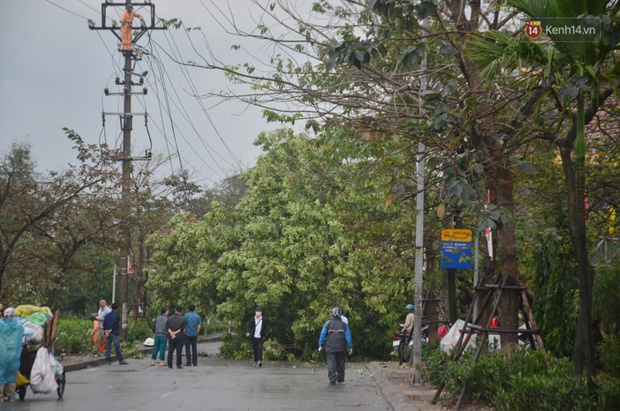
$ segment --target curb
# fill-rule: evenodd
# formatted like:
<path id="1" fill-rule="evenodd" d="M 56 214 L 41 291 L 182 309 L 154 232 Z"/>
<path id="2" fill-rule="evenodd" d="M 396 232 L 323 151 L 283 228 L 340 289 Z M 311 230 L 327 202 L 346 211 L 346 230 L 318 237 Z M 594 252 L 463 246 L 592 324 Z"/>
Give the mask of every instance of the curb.
<path id="1" fill-rule="evenodd" d="M 401 390 L 397 388 L 392 384 L 387 376 L 382 373 L 381 366 L 376 362 L 366 363 L 366 367 L 377 384 L 384 397 L 390 406 L 392 410 L 398 411 L 403 410 L 412 410 L 412 404 L 408 402 L 406 397 Z"/>
<path id="2" fill-rule="evenodd" d="M 98 357 L 91 360 L 87 360 L 80 362 L 63 366 L 64 371 L 67 372 L 75 371 L 97 366 L 102 365 L 107 363 L 105 357 L 100 358 Z M 208 342 L 221 341 L 221 335 L 215 335 L 213 336 L 207 336 L 200 339 L 199 342 Z M 152 352 L 152 347 L 143 347 L 138 350 L 143 354 L 147 354 Z M 124 358 L 131 358 L 134 356 L 130 353 L 126 353 L 128 354 L 124 354 Z"/>

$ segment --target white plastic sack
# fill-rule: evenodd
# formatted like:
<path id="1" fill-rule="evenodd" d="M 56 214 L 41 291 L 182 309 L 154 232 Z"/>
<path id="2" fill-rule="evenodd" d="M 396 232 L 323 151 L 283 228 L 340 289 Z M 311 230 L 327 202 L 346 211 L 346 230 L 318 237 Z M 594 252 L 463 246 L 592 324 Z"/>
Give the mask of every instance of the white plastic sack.
<path id="1" fill-rule="evenodd" d="M 440 349 L 446 353 L 452 351 L 458 342 L 462 330 L 465 324 L 463 320 L 458 319 L 452 326 L 446 335 L 441 339 L 440 344 Z M 476 334 L 471 336 L 471 337 L 466 347 L 466 350 L 475 347 Z M 465 339 L 467 336 L 464 336 Z"/>
<path id="2" fill-rule="evenodd" d="M 57 376 L 62 374 L 64 370 L 64 368 L 56 358 L 53 354 L 50 353 L 50 361 L 52 365 L 53 363 L 54 371 L 55 375 Z"/>
<path id="3" fill-rule="evenodd" d="M 37 352 L 35 360 L 31 371 L 30 384 L 31 388 L 34 393 L 48 393 L 56 390 L 58 387 L 55 377 L 56 360 L 51 358 L 51 357 L 46 347 L 41 347 Z"/>
<path id="4" fill-rule="evenodd" d="M 33 323 L 27 320 L 24 324 L 24 344 L 40 344 L 43 342 L 44 330 L 40 325 Z"/>

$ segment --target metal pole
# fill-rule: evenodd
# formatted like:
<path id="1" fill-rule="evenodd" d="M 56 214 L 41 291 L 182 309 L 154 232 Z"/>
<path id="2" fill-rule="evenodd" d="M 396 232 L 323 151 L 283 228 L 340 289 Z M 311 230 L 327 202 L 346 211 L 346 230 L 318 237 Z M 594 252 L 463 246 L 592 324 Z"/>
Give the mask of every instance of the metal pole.
<path id="1" fill-rule="evenodd" d="M 473 277 L 474 293 L 480 292 L 474 289 L 477 287 L 479 282 L 479 234 L 481 234 L 477 231 L 475 232 L 474 253 L 474 270 Z M 479 312 L 479 308 L 478 304 L 474 304 L 473 318 L 477 318 Z"/>
<path id="2" fill-rule="evenodd" d="M 116 284 L 117 268 L 117 264 L 115 264 L 113 274 L 113 282 L 112 299 L 112 303 L 116 302 L 115 301 L 116 293 Z"/>

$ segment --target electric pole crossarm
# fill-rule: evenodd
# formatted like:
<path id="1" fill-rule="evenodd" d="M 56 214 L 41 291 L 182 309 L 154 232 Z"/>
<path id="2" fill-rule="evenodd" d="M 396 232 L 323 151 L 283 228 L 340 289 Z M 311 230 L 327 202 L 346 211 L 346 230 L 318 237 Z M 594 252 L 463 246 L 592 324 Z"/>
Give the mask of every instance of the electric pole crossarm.
<path id="1" fill-rule="evenodd" d="M 110 91 L 103 93 L 107 96 L 118 95 L 124 95 L 127 93 L 119 92 L 108 92 Z M 128 93 L 131 95 L 146 95 L 147 93 L 146 89 L 145 89 L 141 92 L 136 92 Z"/>
<path id="2" fill-rule="evenodd" d="M 125 8 L 127 4 L 126 2 L 119 3 L 107 2 L 102 4 L 102 10 L 101 14 L 102 18 L 101 23 L 101 27 L 95 27 L 95 23 L 91 20 L 89 20 L 89 28 L 92 30 L 119 30 L 120 28 L 114 19 L 112 26 L 106 25 L 107 13 L 107 8 L 108 6 Z M 155 5 L 151 3 L 132 3 L 134 7 L 146 7 L 150 9 L 150 26 L 143 26 L 132 28 L 132 30 L 167 30 L 167 26 L 164 25 L 160 26 L 156 26 L 155 19 Z"/>
<path id="3" fill-rule="evenodd" d="M 134 113 L 126 112 L 128 113 L 122 112 L 103 112 L 104 115 L 108 115 L 127 116 L 146 116 L 149 114 L 145 112 L 132 112 Z M 125 94 L 123 93 L 117 93 L 123 95 Z"/>

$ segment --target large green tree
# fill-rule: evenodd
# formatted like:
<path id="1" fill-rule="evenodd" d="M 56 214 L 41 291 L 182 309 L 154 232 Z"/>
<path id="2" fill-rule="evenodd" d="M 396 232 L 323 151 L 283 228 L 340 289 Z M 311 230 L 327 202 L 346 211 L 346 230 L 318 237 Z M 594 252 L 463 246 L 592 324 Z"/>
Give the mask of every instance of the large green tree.
<path id="1" fill-rule="evenodd" d="M 448 1 L 440 3 L 431 1 L 375 0 L 368 2 L 322 0 L 312 4 L 312 17 L 307 17 L 296 7 L 283 4 L 262 6 L 262 19 L 256 32 L 246 32 L 235 26 L 238 33 L 274 43 L 274 51 L 265 62 L 225 66 L 210 64 L 206 58 L 200 63 L 182 63 L 198 67 L 224 70 L 232 81 L 252 85 L 255 93 L 235 96 L 251 103 L 272 108 L 266 112 L 268 119 L 293 122 L 299 118 L 306 118 L 308 126 L 317 129 L 331 122 L 355 126 L 360 136 L 374 141 L 397 136 L 405 150 L 414 151 L 419 141 L 424 143 L 430 157 L 448 157 L 452 164 L 437 174 L 447 180 L 443 196 L 453 196 L 457 202 L 477 202 L 480 211 L 489 190 L 496 211 L 485 221 L 496 229 L 497 242 L 496 262 L 485 258 L 485 282 L 492 282 L 498 270 L 509 286 L 519 285 L 514 215 L 514 185 L 520 162 L 520 149 L 528 141 L 526 129 L 543 92 L 541 87 L 506 88 L 506 81 L 499 80 L 494 87 L 487 87 L 481 65 L 469 55 L 471 47 L 467 40 L 472 34 L 501 29 L 515 17 L 504 5 L 494 1 Z M 501 326 L 512 331 L 518 328 L 518 291 L 507 289 L 502 300 Z M 516 334 L 502 334 L 506 344 L 516 343 Z M 423 87 L 422 76 L 428 86 Z"/>
<path id="2" fill-rule="evenodd" d="M 485 64 L 488 76 L 496 76 L 499 70 L 522 70 L 516 81 L 526 81 L 544 89 L 545 100 L 537 108 L 537 135 L 556 145 L 562 161 L 567 197 L 568 223 L 573 251 L 577 261 L 579 277 L 579 311 L 572 359 L 575 372 L 580 373 L 586 368 L 590 383 L 595 371 L 595 361 L 591 310 L 594 272 L 589 256 L 586 229 L 585 191 L 586 181 L 586 126 L 602 113 L 606 100 L 610 98 L 617 86 L 619 67 L 614 52 L 617 48 L 619 38 L 617 2 L 605 0 L 594 1 L 512 0 L 510 4 L 531 19 L 540 20 L 543 27 L 569 21 L 582 29 L 593 27 L 598 31 L 596 36 L 561 33 L 546 30 L 543 38 L 549 41 L 532 42 L 523 36 L 515 38 L 506 33 L 495 32 L 488 35 L 486 44 L 479 42 L 475 43 L 481 48 L 477 60 Z"/>
<path id="3" fill-rule="evenodd" d="M 342 306 L 355 332 L 356 348 L 362 354 L 380 357 L 388 352 L 390 331 L 398 321 L 411 289 L 413 247 L 410 209 L 390 200 L 391 180 L 381 172 L 390 166 L 377 164 L 375 156 L 382 149 L 362 141 L 367 150 L 365 156 L 349 157 L 354 151 L 342 144 L 341 138 L 360 144 L 355 134 L 338 127 L 312 140 L 285 130 L 261 134 L 257 141 L 265 151 L 255 166 L 243 175 L 249 189 L 236 208 L 228 211 L 217 202 L 201 222 L 185 214 L 173 218 L 168 229 L 148 240 L 155 251 L 152 260 L 157 272 L 148 283 L 161 304 L 198 302 L 204 312 L 216 309 L 219 315 L 232 320 L 236 328 L 242 328 L 256 304 L 262 305 L 267 316 L 273 317 L 271 338 L 286 346 L 309 355 L 315 347 L 318 333 L 332 306 Z"/>

